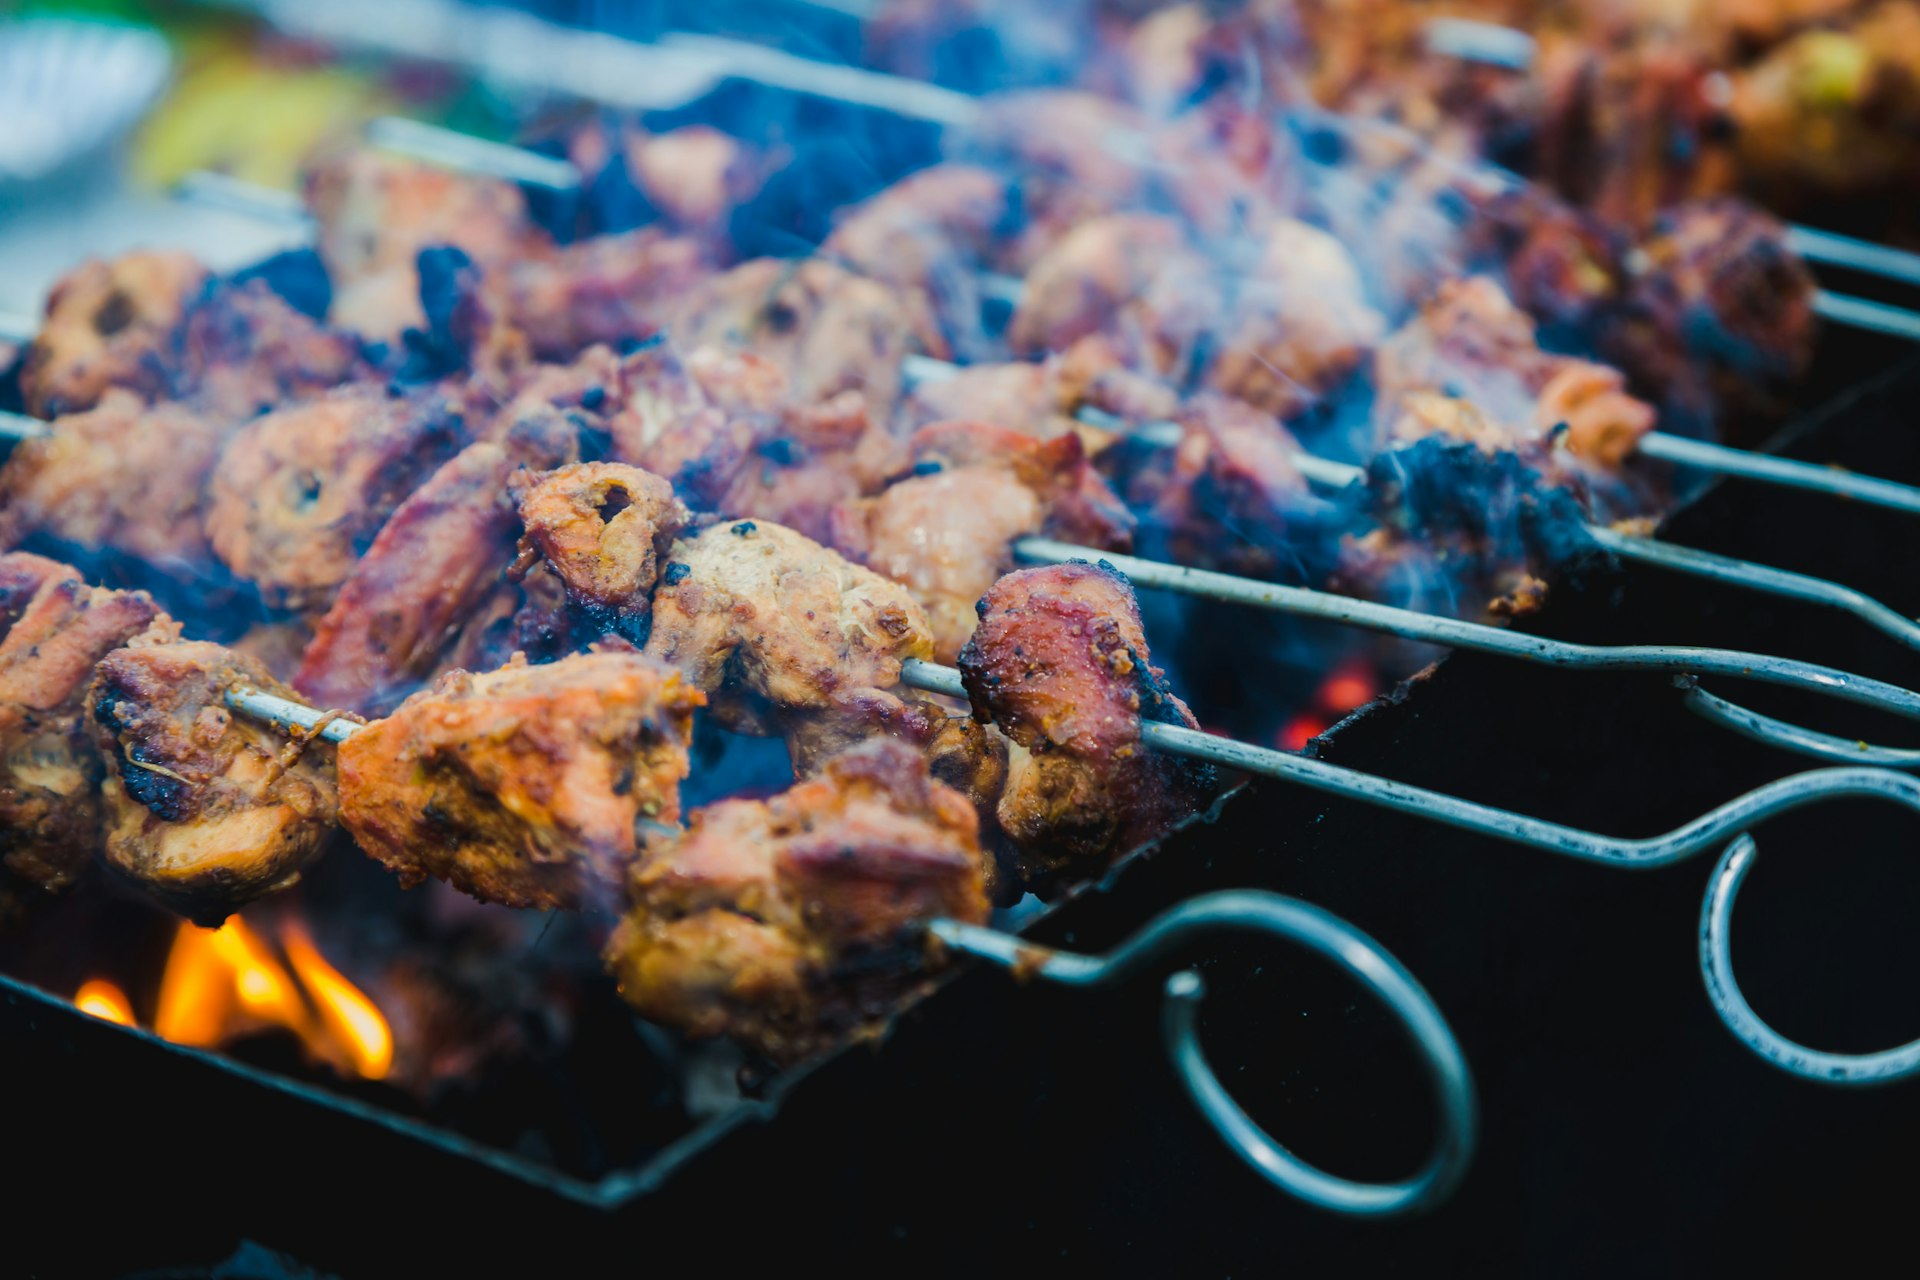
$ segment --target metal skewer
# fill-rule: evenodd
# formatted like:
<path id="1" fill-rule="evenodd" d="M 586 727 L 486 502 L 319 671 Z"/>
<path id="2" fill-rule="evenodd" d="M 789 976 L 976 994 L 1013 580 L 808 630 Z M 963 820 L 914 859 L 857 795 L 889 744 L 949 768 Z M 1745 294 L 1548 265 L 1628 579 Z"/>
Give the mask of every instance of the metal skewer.
<path id="1" fill-rule="evenodd" d="M 946 946 L 1028 976 L 1083 989 L 1113 985 L 1133 977 L 1196 937 L 1222 932 L 1259 933 L 1294 942 L 1335 962 L 1385 1003 L 1418 1051 L 1434 1092 L 1441 1123 L 1431 1156 L 1411 1179 L 1387 1183 L 1357 1182 L 1326 1173 L 1299 1158 L 1259 1127 L 1231 1097 L 1207 1059 L 1198 1034 L 1198 1011 L 1205 994 L 1205 982 L 1195 969 L 1180 970 L 1165 979 L 1162 1030 L 1165 1048 L 1195 1105 L 1233 1151 L 1277 1187 L 1317 1207 L 1345 1214 L 1374 1217 L 1400 1215 L 1431 1207 L 1447 1198 L 1470 1162 L 1477 1128 L 1477 1108 L 1469 1071 L 1457 1041 L 1431 996 L 1391 953 L 1353 925 L 1315 906 L 1271 892 L 1237 891 L 1199 896 L 1161 914 L 1104 957 L 1042 948 L 1003 931 L 949 919 L 930 921 L 926 930 Z M 365 726 L 329 716 L 312 707 L 254 689 L 236 688 L 225 696 L 230 708 L 256 719 L 310 732 L 337 745 Z"/>
<path id="2" fill-rule="evenodd" d="M 1721 858 L 1722 872 L 1751 840 L 1744 830 L 1767 818 L 1831 799 L 1858 798 L 1894 803 L 1920 814 L 1920 780 L 1880 768 L 1837 768 L 1809 771 L 1772 782 L 1724 803 L 1668 833 L 1644 838 L 1615 837 L 1534 818 L 1329 763 L 1173 725 L 1143 722 L 1142 742 L 1155 749 L 1299 785 L 1548 853 L 1623 869 L 1652 869 L 1684 861 L 1735 835 L 1740 837 Z M 1907 1046 L 1896 1061 L 1882 1053 L 1768 1057 L 1789 1074 L 1845 1085 L 1881 1083 L 1920 1073 L 1920 1047 Z M 311 731 L 327 717 L 317 709 L 253 689 L 235 688 L 225 698 L 234 711 L 284 726 Z M 911 658 L 902 665 L 902 685 L 961 699 L 969 698 L 960 671 Z M 1085 957 L 1061 961 L 1052 976 L 1064 981 L 1099 982 L 1131 969 L 1139 960 L 1125 955 L 1130 949 L 1155 950 L 1166 942 L 1139 939 L 1108 958 L 1104 973 L 1088 971 Z M 1716 988 L 1718 959 L 1703 950 L 1702 962 L 1716 1011 L 1744 1040 L 1757 1021 Z M 1023 944 L 986 938 L 948 924 L 935 929 L 1006 965 L 1016 959 Z M 1241 1115 L 1242 1127 L 1222 1125 L 1235 1149 L 1282 1185 L 1297 1191 L 1234 1139 L 1260 1140 L 1259 1131 Z M 1209 1118 L 1219 1125 L 1224 1094 L 1206 1090 L 1184 1061 L 1181 1073 Z M 1717 874 L 1708 897 L 1708 912 L 1730 915 L 1732 893 Z M 318 736 L 338 743 L 361 727 L 334 720 L 321 728 Z M 1355 1205 L 1315 1200 L 1329 1207 L 1357 1212 Z M 1428 1061 L 1438 1080 L 1441 1055 L 1429 1054 Z M 1192 1065 L 1205 1068 L 1195 1044 Z"/>

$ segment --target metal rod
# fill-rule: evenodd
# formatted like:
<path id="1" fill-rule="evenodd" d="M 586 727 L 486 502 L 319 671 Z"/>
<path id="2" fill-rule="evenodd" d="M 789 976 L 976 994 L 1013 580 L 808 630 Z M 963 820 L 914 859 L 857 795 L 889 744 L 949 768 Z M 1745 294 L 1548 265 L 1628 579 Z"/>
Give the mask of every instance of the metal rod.
<path id="1" fill-rule="evenodd" d="M 1680 465 L 1780 486 L 1837 496 L 1910 514 L 1920 514 L 1920 488 L 1852 473 L 1833 468 L 1660 433 L 1652 433 L 1643 438 L 1638 451 L 1645 456 Z"/>
<path id="2" fill-rule="evenodd" d="M 300 196 L 295 193 L 246 181 L 213 171 L 197 170 L 184 176 L 172 191 L 175 197 L 256 219 L 306 229 L 310 234 L 315 224 Z"/>
<path id="3" fill-rule="evenodd" d="M 1423 28 L 1424 41 L 1429 51 L 1445 56 L 1523 71 L 1531 70 L 1537 51 L 1536 42 L 1530 34 L 1509 26 L 1478 20 L 1442 17 L 1429 20 Z"/>
<path id="4" fill-rule="evenodd" d="M 1812 301 L 1813 310 L 1824 319 L 1854 328 L 1889 335 L 1906 340 L 1920 342 L 1920 314 L 1910 310 L 1848 295 L 1816 289 Z"/>
<path id="5" fill-rule="evenodd" d="M 518 146 L 485 140 L 468 134 L 401 117 L 387 116 L 373 120 L 366 130 L 367 140 L 375 147 L 436 166 L 462 171 L 482 173 L 556 191 L 578 191 L 583 181 L 578 168 L 566 159 L 549 156 Z"/>
<path id="6" fill-rule="evenodd" d="M 1034 563 L 1055 563 L 1068 560 L 1107 561 L 1139 586 L 1359 627 L 1411 640 L 1508 657 L 1541 665 L 1570 669 L 1657 672 L 1678 675 L 1725 677 L 1819 693 L 1920 721 L 1920 694 L 1897 686 L 1799 660 L 1733 650 L 1655 645 L 1603 646 L 1567 642 L 1496 627 L 1298 587 L 1270 584 L 1225 574 L 1154 561 L 1045 538 L 1026 537 L 1014 544 L 1015 557 Z M 1920 763 L 1920 750 L 1910 754 Z"/>
<path id="7" fill-rule="evenodd" d="M 1813 1049 L 1782 1036 L 1756 1014 L 1740 990 L 1732 965 L 1732 915 L 1739 891 L 1758 856 L 1753 838 L 1743 835 L 1728 846 L 1714 869 L 1701 911 L 1698 947 L 1700 964 L 1711 1006 L 1735 1037 L 1770 1065 L 1796 1077 L 1839 1086 L 1865 1086 L 1892 1083 L 1920 1073 L 1920 1039 L 1888 1050 L 1859 1053 L 1833 1053 Z"/>
<path id="8" fill-rule="evenodd" d="M 1438 1006 L 1408 970 L 1376 941 L 1346 921 L 1310 904 L 1270 892 L 1234 891 L 1198 896 L 1164 913 L 1106 955 L 1094 956 L 1039 947 L 1001 931 L 949 920 L 934 922 L 929 931 L 950 947 L 1024 975 L 1083 989 L 1121 982 L 1200 936 L 1222 931 L 1266 934 L 1297 943 L 1337 964 L 1387 1005 L 1421 1055 L 1441 1119 L 1431 1154 L 1415 1176 L 1393 1183 L 1357 1182 L 1326 1173 L 1299 1158 L 1265 1132 L 1234 1101 L 1207 1060 L 1195 1025 L 1205 986 L 1199 973 L 1189 968 L 1172 974 L 1164 985 L 1163 1032 L 1166 1050 L 1200 1111 L 1244 1161 L 1278 1187 L 1317 1207 L 1351 1215 L 1378 1217 L 1411 1213 L 1439 1204 L 1454 1189 L 1471 1160 L 1477 1129 L 1477 1102 L 1464 1055 Z"/>
<path id="9" fill-rule="evenodd" d="M 327 718 L 329 714 L 306 705 L 252 688 L 238 688 L 227 691 L 226 702 L 230 708 L 256 718 L 288 727 L 310 730 Z M 335 718 L 326 723 L 317 736 L 338 745 L 364 726 L 352 721 Z"/>
<path id="10" fill-rule="evenodd" d="M 1859 271 L 1893 281 L 1920 286 L 1920 254 L 1820 229 L 1795 224 L 1788 227 L 1787 246 L 1803 258 Z"/>
<path id="11" fill-rule="evenodd" d="M 45 421 L 25 415 L 9 412 L 0 412 L 0 442 L 5 442 L 0 447 L 7 447 L 23 441 L 43 438 L 51 434 L 51 425 Z"/>
<path id="12" fill-rule="evenodd" d="M 1810 730 L 1739 706 L 1693 685 L 1685 680 L 1687 708 L 1708 720 L 1750 738 L 1812 758 L 1835 762 L 1907 769 L 1920 768 L 1920 749 L 1878 747 L 1857 739 L 1843 738 Z"/>

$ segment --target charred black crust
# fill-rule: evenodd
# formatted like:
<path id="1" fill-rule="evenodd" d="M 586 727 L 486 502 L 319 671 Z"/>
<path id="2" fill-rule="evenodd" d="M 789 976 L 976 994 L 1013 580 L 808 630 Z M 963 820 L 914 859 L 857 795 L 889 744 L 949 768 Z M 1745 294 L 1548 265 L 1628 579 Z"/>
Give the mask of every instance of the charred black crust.
<path id="1" fill-rule="evenodd" d="M 111 759 L 126 794 L 162 819 L 173 823 L 190 819 L 196 811 L 194 788 L 185 781 L 141 766 L 139 747 L 128 749 L 123 737 L 135 728 L 120 718 L 117 701 L 112 691 L 103 689 L 94 701 L 93 718 L 104 728 L 111 743 Z"/>

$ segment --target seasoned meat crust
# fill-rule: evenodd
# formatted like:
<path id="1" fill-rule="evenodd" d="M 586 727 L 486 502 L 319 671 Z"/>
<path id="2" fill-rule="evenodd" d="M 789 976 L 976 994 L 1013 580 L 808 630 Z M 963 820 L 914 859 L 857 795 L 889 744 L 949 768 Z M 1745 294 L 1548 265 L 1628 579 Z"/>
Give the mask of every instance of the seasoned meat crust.
<path id="1" fill-rule="evenodd" d="M 606 961 L 624 996 L 645 1016 L 697 1036 L 731 1035 L 777 1061 L 795 1061 L 850 1036 L 870 1034 L 919 987 L 929 961 L 920 929 L 938 916 L 979 923 L 988 915 L 974 811 L 963 796 L 931 778 L 924 756 L 904 744 L 878 739 L 832 759 L 820 775 L 766 801 L 727 800 L 696 811 L 685 834 L 650 844 L 630 876 L 631 909 L 607 946 Z"/>
<path id="2" fill-rule="evenodd" d="M 293 684 L 319 705 L 379 715 L 417 687 L 485 599 L 500 586 L 512 557 L 517 523 L 508 484 L 522 467 L 543 468 L 566 461 L 577 448 L 573 429 L 552 409 L 530 414 L 508 432 L 505 443 L 475 442 L 443 465 L 399 506 L 349 573 L 325 616 L 318 621 Z"/>
<path id="3" fill-rule="evenodd" d="M 273 679 L 262 663 L 213 643 L 174 640 L 165 635 L 140 637 L 102 658 L 88 693 L 96 743 L 109 766 L 100 791 L 107 815 L 106 860 L 115 871 L 170 908 L 210 927 L 253 899 L 290 887 L 320 852 L 334 827 L 337 809 L 333 767 L 322 751 L 303 751 L 304 739 L 290 744 L 283 732 L 231 711 L 223 701 L 228 690 L 246 685 L 283 698 L 298 695 Z"/>
<path id="4" fill-rule="evenodd" d="M 347 740 L 338 750 L 341 820 L 362 848 L 411 886 L 432 875 L 482 900 L 517 907 L 608 906 L 638 848 L 637 827 L 679 822 L 678 783 L 688 775 L 692 714 L 705 698 L 676 673 L 630 652 L 573 655 L 540 667 L 518 662 L 485 674 L 453 672 Z"/>
<path id="5" fill-rule="evenodd" d="M 1197 729 L 1197 722 L 1151 662 L 1135 598 L 1125 578 L 1110 567 L 1077 561 L 1019 571 L 1003 577 L 980 602 L 980 624 L 958 664 L 977 718 L 997 724 L 1016 746 L 998 811 L 1002 828 L 1021 853 L 1020 868 L 1029 878 L 1096 869 L 1127 847 L 1153 836 L 1206 801 L 1212 789 L 1211 770 L 1143 747 L 1140 734 L 1143 718 Z"/>
<path id="6" fill-rule="evenodd" d="M 270 605 L 296 610 L 324 610 L 380 527 L 414 488 L 455 451 L 462 430 L 462 420 L 437 398 L 393 399 L 377 388 L 354 387 L 253 420 L 229 443 L 211 479 L 206 531 L 217 555 L 236 575 L 254 582 Z"/>
<path id="7" fill-rule="evenodd" d="M 102 845 L 101 762 L 87 735 L 87 685 L 97 661 L 154 624 L 173 625 L 145 594 L 89 587 L 70 567 L 37 556 L 14 552 L 0 557 L 0 624 L 7 628 L 0 642 L 0 897 L 22 904 L 71 884 Z"/>
<path id="8" fill-rule="evenodd" d="M 518 515 L 524 527 L 518 569 L 542 559 L 564 586 L 568 599 L 590 625 L 643 646 L 647 642 L 651 621 L 651 597 L 665 553 L 692 517 L 666 480 L 638 467 L 605 462 L 571 464 L 524 480 Z"/>
<path id="9" fill-rule="evenodd" d="M 63 277 L 48 295 L 44 324 L 28 350 L 19 379 L 28 411 L 47 418 L 88 409 L 111 387 L 122 387 L 150 401 L 172 394 L 184 316 L 206 281 L 206 270 L 189 255 L 177 251 L 130 254 L 111 262 L 90 259 Z"/>

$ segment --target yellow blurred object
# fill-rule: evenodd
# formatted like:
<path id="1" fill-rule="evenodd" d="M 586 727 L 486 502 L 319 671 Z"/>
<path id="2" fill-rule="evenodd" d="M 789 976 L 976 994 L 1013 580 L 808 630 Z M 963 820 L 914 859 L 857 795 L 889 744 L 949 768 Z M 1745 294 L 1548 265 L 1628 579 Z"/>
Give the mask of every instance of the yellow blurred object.
<path id="1" fill-rule="evenodd" d="M 267 187 L 293 188 L 306 158 L 321 141 L 355 132 L 371 119 L 394 110 L 395 100 L 366 76 L 334 66 L 300 66 L 261 57 L 250 38 L 222 34 L 181 42 L 182 71 L 175 89 L 149 118 L 136 141 L 132 161 L 136 181 L 167 187 L 196 169 L 214 169 Z"/>

